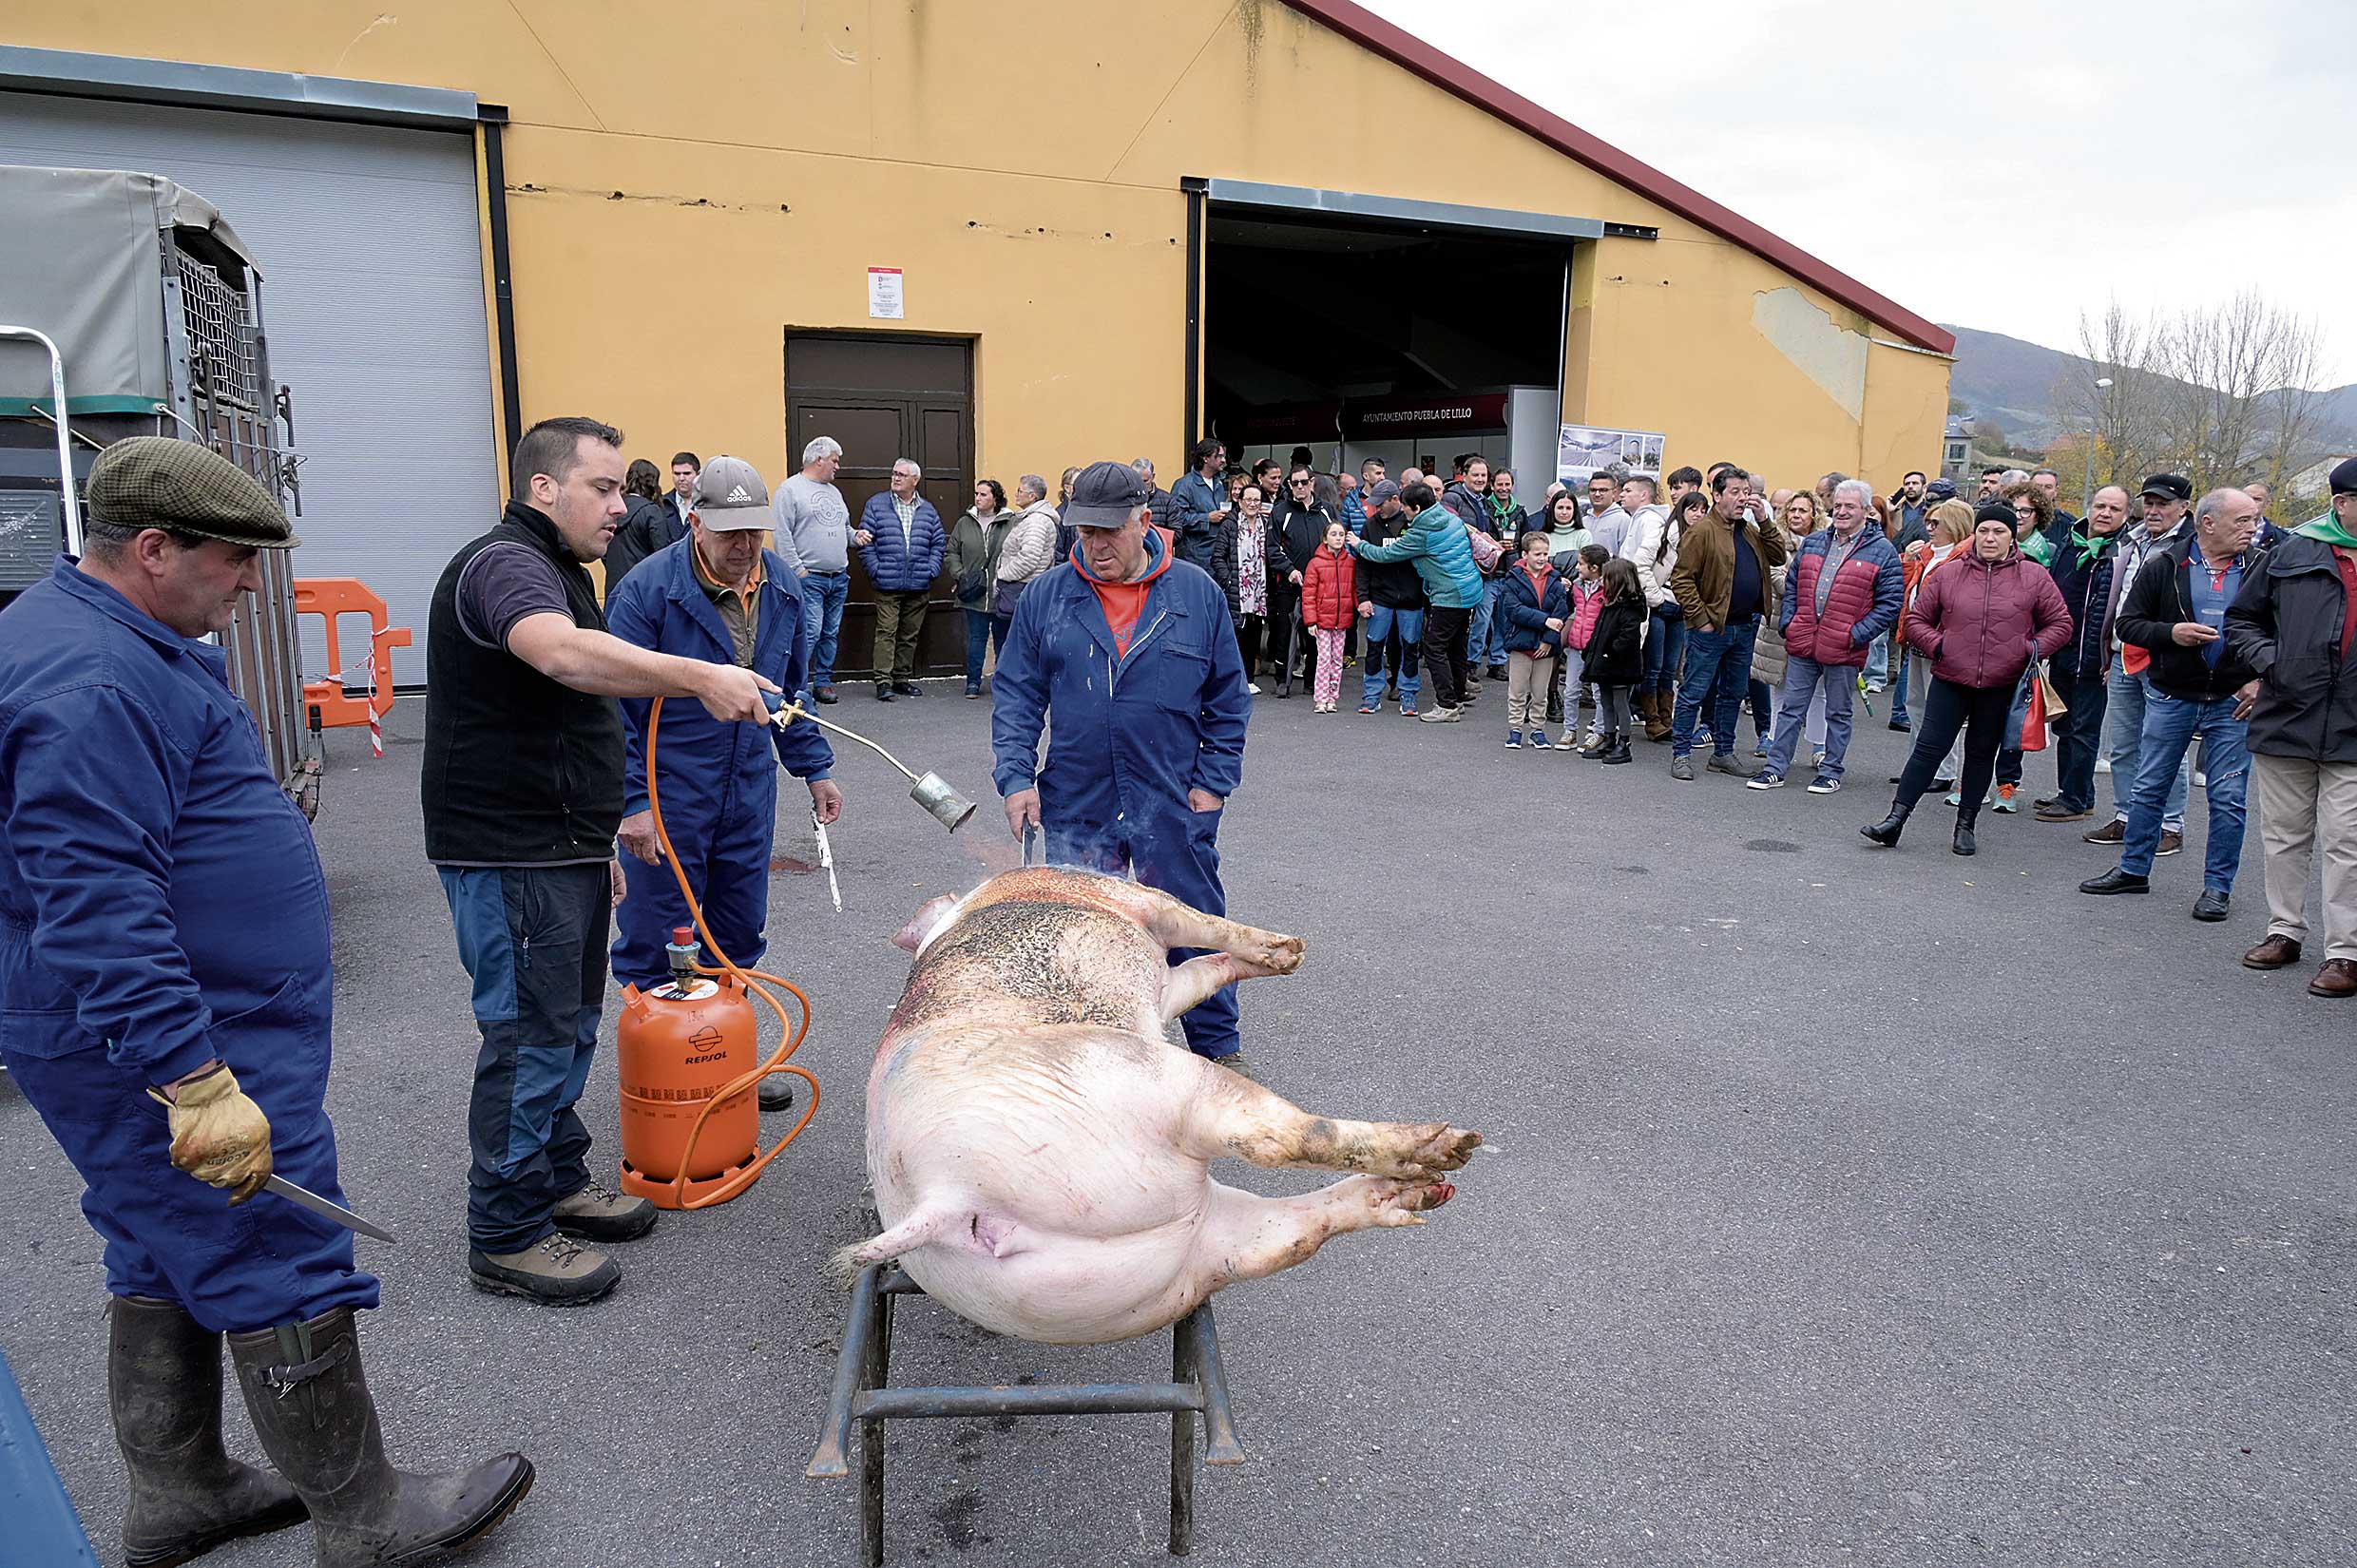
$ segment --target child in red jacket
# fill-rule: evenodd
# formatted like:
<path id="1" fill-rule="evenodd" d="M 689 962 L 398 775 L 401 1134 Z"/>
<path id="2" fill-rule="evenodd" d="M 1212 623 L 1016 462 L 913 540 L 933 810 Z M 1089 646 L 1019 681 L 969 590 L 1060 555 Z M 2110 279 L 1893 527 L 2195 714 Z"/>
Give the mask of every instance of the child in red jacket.
<path id="1" fill-rule="evenodd" d="M 1354 624 L 1357 613 L 1354 555 L 1347 548 L 1347 529 L 1336 521 L 1327 526 L 1324 540 L 1304 573 L 1301 601 L 1302 621 L 1313 631 L 1316 648 L 1316 667 L 1313 690 L 1314 712 L 1325 715 L 1337 711 L 1346 634 Z"/>

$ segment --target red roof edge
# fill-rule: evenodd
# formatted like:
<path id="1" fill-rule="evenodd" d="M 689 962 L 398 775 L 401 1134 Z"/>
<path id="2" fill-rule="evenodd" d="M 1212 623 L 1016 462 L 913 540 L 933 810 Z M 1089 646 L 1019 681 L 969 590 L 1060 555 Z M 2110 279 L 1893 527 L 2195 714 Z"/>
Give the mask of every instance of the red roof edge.
<path id="1" fill-rule="evenodd" d="M 1350 0 L 1285 0 L 1288 5 L 1427 81 L 1513 125 L 1578 162 L 1768 260 L 1793 277 L 1873 320 L 1912 345 L 1945 355 L 1954 352 L 1954 335 L 1734 212 L 1574 125 Z"/>

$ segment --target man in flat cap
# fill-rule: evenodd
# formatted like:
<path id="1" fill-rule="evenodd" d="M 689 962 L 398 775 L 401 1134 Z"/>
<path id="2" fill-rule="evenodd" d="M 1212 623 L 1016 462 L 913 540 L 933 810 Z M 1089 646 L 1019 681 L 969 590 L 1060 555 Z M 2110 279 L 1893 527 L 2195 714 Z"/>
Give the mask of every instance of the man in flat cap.
<path id="1" fill-rule="evenodd" d="M 386 1463 L 358 1352 L 355 1310 L 378 1305 L 378 1281 L 355 1267 L 352 1233 L 274 1195 L 247 1203 L 273 1173 L 340 1203 L 334 1135 L 321 1104 L 330 1068 L 332 966 L 327 889 L 307 823 L 271 773 L 252 714 L 229 687 L 223 652 L 198 640 L 229 627 L 241 597 L 259 588 L 259 552 L 297 544 L 277 504 L 250 476 L 202 446 L 144 436 L 107 447 L 89 471 L 86 555 L 64 558 L 0 620 L 0 1056 L 88 1186 L 82 1207 L 105 1243 L 110 1350 L 104 1387 L 130 1481 L 124 1546 L 130 1562 L 176 1562 L 231 1538 L 314 1520 L 322 1556 L 361 1536 L 391 1557 L 487 1532 L 531 1484 L 530 1463 L 512 1452 L 450 1476 L 408 1477 Z M 223 1334 L 256 1429 L 277 1475 L 228 1458 L 220 1430 Z"/>

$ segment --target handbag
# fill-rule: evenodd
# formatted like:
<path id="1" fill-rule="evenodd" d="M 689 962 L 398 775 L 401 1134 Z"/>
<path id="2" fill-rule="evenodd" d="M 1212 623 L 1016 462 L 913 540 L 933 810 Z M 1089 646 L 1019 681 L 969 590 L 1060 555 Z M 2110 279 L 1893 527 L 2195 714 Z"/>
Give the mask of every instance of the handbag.
<path id="1" fill-rule="evenodd" d="M 1026 581 L 1002 580 L 997 583 L 991 605 L 992 614 L 1011 617 L 1026 584 Z"/>

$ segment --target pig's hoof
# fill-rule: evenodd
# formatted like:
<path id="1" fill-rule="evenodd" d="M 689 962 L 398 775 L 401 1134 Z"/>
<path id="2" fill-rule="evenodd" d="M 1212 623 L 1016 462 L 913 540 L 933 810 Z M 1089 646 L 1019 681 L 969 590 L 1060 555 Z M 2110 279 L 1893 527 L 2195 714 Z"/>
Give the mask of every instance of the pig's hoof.
<path id="1" fill-rule="evenodd" d="M 1290 974 L 1299 967 L 1305 952 L 1305 943 L 1301 937 L 1265 933 L 1255 933 L 1263 939 L 1236 955 L 1266 976 Z"/>
<path id="2" fill-rule="evenodd" d="M 1454 1195 L 1454 1186 L 1447 1183 L 1427 1181 L 1404 1181 L 1392 1178 L 1377 1178 L 1371 1192 L 1376 1224 L 1385 1228 L 1423 1224 L 1420 1213 L 1440 1207 Z"/>
<path id="3" fill-rule="evenodd" d="M 1410 1177 L 1431 1176 L 1460 1168 L 1466 1164 L 1472 1151 L 1483 1142 L 1478 1133 L 1442 1123 L 1412 1127 L 1407 1130 L 1417 1140 L 1402 1160 L 1399 1174 Z"/>

